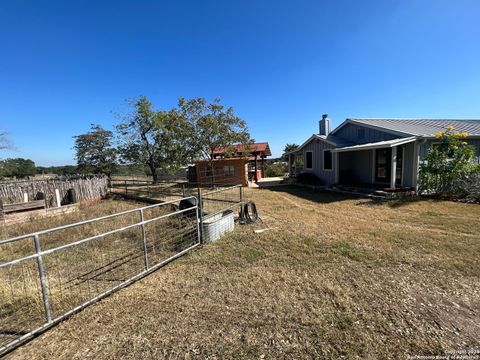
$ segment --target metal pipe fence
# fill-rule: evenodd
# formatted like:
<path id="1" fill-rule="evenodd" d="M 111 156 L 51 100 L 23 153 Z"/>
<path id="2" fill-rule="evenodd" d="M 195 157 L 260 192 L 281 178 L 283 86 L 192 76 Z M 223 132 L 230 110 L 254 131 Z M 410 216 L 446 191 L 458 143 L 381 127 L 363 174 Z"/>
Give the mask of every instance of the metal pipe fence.
<path id="1" fill-rule="evenodd" d="M 113 181 L 110 188 L 112 193 L 115 193 L 135 197 L 153 198 L 163 200 L 172 200 L 187 196 L 198 196 L 198 189 L 200 189 L 204 192 L 229 188 L 233 186 L 242 186 L 225 183 L 212 183 L 180 182 L 162 181 L 156 182 L 145 180 L 140 180 L 133 179 L 129 180 L 121 180 Z"/>
<path id="2" fill-rule="evenodd" d="M 78 311 L 139 279 L 202 243 L 203 223 L 209 223 L 238 208 L 241 217 L 244 201 L 242 185 L 200 187 L 193 183 L 169 183 L 153 184 L 147 181 L 135 180 L 125 186 L 125 192 L 141 190 L 146 190 L 149 197 L 161 198 L 164 202 L 19 236 L 0 241 L 0 356 L 6 352 Z M 185 208 L 176 206 L 183 200 L 192 205 Z M 174 195 L 174 200 L 165 201 L 165 194 Z M 163 187 L 157 193 L 148 186 L 158 186 Z"/>
<path id="3" fill-rule="evenodd" d="M 180 200 L 192 200 L 194 205 L 180 210 L 176 205 L 180 199 L 135 209 L 20 236 L 0 241 L 0 356 L 20 344 L 64 319 L 70 315 L 128 285 L 194 248 L 200 244 L 200 222 L 201 215 L 196 197 L 185 197 Z"/>

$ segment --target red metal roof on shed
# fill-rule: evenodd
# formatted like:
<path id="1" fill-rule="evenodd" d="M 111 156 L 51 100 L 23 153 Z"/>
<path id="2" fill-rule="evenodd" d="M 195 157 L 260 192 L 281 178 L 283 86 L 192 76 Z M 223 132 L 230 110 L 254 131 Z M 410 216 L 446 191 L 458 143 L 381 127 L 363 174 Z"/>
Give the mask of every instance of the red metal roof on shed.
<path id="1" fill-rule="evenodd" d="M 268 142 L 261 142 L 257 143 L 254 143 L 249 145 L 251 153 L 252 152 L 261 153 L 265 156 L 271 156 L 271 153 Z M 226 149 L 223 147 L 219 147 L 214 150 L 213 155 L 220 155 L 225 153 Z M 242 144 L 235 144 L 237 145 L 232 145 L 236 152 L 241 153 L 242 153 L 244 149 L 244 145 Z"/>

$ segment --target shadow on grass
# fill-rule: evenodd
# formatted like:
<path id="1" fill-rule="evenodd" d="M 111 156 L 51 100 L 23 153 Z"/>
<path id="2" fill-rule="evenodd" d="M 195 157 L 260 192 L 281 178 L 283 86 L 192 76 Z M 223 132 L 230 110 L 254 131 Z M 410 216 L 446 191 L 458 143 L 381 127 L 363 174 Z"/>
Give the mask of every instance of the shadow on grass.
<path id="1" fill-rule="evenodd" d="M 292 185 L 284 185 L 286 186 L 265 187 L 264 190 L 281 193 L 285 193 L 311 201 L 324 204 L 339 202 L 358 199 L 360 201 L 356 203 L 356 205 L 379 206 L 386 205 L 392 208 L 399 208 L 403 206 L 422 201 L 432 201 L 432 199 L 425 199 L 418 197 L 412 197 L 396 199 L 379 198 L 375 197 L 370 197 L 364 194 L 360 194 L 342 193 L 338 192 L 314 189 Z"/>

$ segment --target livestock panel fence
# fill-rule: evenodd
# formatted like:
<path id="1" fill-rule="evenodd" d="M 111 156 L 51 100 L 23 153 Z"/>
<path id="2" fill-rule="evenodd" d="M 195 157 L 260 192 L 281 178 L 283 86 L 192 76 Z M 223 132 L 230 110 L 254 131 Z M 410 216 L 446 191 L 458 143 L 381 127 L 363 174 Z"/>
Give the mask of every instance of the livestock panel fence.
<path id="1" fill-rule="evenodd" d="M 150 180 L 128 179 L 121 180 L 112 180 L 110 183 L 110 189 L 112 193 L 117 193 L 137 197 L 158 198 L 156 199 L 168 200 L 192 195 L 197 197 L 199 189 L 204 192 L 235 186 L 235 184 L 227 183 L 218 183 L 214 182 L 208 183 L 202 183 L 183 181 L 165 181 L 165 180 L 154 182 Z"/>
<path id="2" fill-rule="evenodd" d="M 151 184 L 133 183 L 130 189 L 123 183 L 123 190 L 137 194 L 147 191 L 147 196 L 163 197 L 168 196 L 176 198 L 156 204 L 93 219 L 36 232 L 0 241 L 0 356 L 76 312 L 137 280 L 196 247 L 205 240 L 216 238 L 233 228 L 233 214 L 238 207 L 240 217 L 244 201 L 242 185 L 201 188 L 191 183 L 161 184 L 156 188 L 146 190 Z"/>
<path id="3" fill-rule="evenodd" d="M 126 286 L 199 245 L 201 241 L 201 211 L 197 197 L 187 197 L 139 208 L 72 224 L 49 229 L 0 241 L 0 356 L 79 310 Z M 222 199 L 218 193 L 205 194 L 204 203 Z M 177 206 L 179 200 L 191 205 L 182 208 Z M 224 201 L 229 196 L 223 195 Z M 234 191 L 230 188 L 226 193 Z"/>

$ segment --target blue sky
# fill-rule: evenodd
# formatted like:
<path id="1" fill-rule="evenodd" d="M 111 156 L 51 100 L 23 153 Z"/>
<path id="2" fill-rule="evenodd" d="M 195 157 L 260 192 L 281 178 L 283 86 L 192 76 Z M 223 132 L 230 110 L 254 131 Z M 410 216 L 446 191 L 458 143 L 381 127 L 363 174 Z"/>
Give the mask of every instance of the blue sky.
<path id="1" fill-rule="evenodd" d="M 293 0 L 289 1 L 208 1 L 12 1 L 0 1 L 0 130 L 8 131 L 18 150 L 4 153 L 0 157 L 25 157 L 33 159 L 39 165 L 74 164 L 73 136 L 87 131 L 91 123 L 98 123 L 109 129 L 116 123 L 115 112 L 126 112 L 125 99 L 145 95 L 159 108 L 169 109 L 175 105 L 178 97 L 221 97 L 224 104 L 233 106 L 237 114 L 247 120 L 253 139 L 270 142 L 274 155 L 280 155 L 285 143 L 301 143 L 316 131 L 322 113 L 328 113 L 336 126 L 347 117 L 407 117 L 480 118 L 480 2 L 459 0 L 312 1 Z"/>

